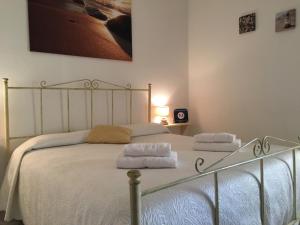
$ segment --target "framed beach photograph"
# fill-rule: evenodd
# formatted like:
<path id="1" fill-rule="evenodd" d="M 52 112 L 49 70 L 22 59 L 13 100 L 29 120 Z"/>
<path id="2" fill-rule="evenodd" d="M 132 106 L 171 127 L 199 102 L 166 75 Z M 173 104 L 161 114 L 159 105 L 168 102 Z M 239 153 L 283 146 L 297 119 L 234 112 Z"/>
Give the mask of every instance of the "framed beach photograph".
<path id="1" fill-rule="evenodd" d="M 276 32 L 280 32 L 292 29 L 295 29 L 296 25 L 296 9 L 292 9 L 290 10 L 284 11 L 276 14 L 276 28 L 275 26 Z"/>
<path id="2" fill-rule="evenodd" d="M 251 32 L 256 30 L 256 13 L 252 13 L 247 15 L 239 17 L 239 33 L 241 34 Z"/>
<path id="3" fill-rule="evenodd" d="M 30 51 L 89 57 L 110 59 L 132 61 L 132 28 L 131 5 L 131 0 L 28 0 L 29 27 L 30 43 Z"/>

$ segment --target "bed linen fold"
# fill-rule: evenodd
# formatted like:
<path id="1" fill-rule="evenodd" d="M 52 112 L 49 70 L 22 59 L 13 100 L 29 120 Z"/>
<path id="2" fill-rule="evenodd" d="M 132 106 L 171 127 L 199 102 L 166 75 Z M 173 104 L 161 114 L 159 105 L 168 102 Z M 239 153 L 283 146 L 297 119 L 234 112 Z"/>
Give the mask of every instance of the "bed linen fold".
<path id="1" fill-rule="evenodd" d="M 84 143 L 89 131 L 84 129 L 84 131 L 80 131 L 68 133 L 54 134 L 42 135 L 31 139 L 27 141 L 18 147 L 13 153 L 8 166 L 7 170 L 0 192 L 0 210 L 6 211 L 5 217 L 5 221 L 9 221 L 13 219 L 21 219 L 20 210 L 18 204 L 18 199 L 16 198 L 17 186 L 19 176 L 19 172 L 22 160 L 25 154 L 33 150 L 37 149 L 41 149 L 54 147 L 61 146 L 73 145 L 77 144 Z"/>
<path id="2" fill-rule="evenodd" d="M 124 147 L 124 156 L 135 157 L 142 157 L 146 156 L 155 157 L 167 157 L 171 156 L 172 149 L 170 143 L 137 143 L 133 144 L 126 144 Z"/>
<path id="3" fill-rule="evenodd" d="M 235 134 L 225 133 L 201 133 L 194 136 L 195 142 L 206 143 L 231 143 L 235 141 L 236 140 L 236 136 Z"/>
<path id="4" fill-rule="evenodd" d="M 178 157 L 177 152 L 171 152 L 171 155 L 167 157 L 148 156 L 134 157 L 127 157 L 122 154 L 119 157 L 116 164 L 118 169 L 140 169 L 147 168 L 151 169 L 172 168 L 176 168 L 178 163 Z"/>
<path id="5" fill-rule="evenodd" d="M 236 139 L 234 142 L 230 143 L 205 143 L 195 142 L 193 147 L 195 151 L 218 151 L 233 152 L 236 150 L 237 150 L 242 147 L 241 139 Z"/>

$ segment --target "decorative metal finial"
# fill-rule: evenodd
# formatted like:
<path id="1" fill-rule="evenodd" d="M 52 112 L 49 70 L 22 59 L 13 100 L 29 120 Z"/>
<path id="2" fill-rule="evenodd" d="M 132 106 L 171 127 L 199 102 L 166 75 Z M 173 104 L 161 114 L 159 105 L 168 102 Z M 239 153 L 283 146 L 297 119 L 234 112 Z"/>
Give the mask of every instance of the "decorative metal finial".
<path id="1" fill-rule="evenodd" d="M 139 170 L 131 170 L 127 172 L 127 176 L 130 178 L 129 183 L 132 184 L 139 184 L 140 182 L 139 177 L 141 177 L 141 174 Z"/>

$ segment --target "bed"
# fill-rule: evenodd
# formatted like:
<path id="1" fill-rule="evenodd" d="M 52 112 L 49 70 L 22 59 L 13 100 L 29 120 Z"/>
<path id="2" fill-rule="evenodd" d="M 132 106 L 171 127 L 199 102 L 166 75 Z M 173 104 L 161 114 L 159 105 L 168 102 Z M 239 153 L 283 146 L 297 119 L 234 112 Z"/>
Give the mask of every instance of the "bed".
<path id="1" fill-rule="evenodd" d="M 132 225 L 141 224 L 145 225 L 172 224 L 176 225 L 213 224 L 248 225 L 263 224 L 278 225 L 291 223 L 296 224 L 299 198 L 297 194 L 298 167 L 296 163 L 299 156 L 297 151 L 299 147 L 298 143 L 271 137 L 267 137 L 263 139 L 255 139 L 233 153 L 219 152 L 200 152 L 192 150 L 193 138 L 171 134 L 163 127 L 149 124 L 132 125 L 134 136 L 131 142 L 170 142 L 174 151 L 178 151 L 179 161 L 178 169 L 134 170 L 128 171 L 130 186 L 128 182 L 127 171 L 116 169 L 116 159 L 122 150 L 122 145 L 90 145 L 83 142 L 89 130 L 57 134 L 47 134 L 29 139 L 14 151 L 1 192 L 0 210 L 6 210 L 6 220 L 16 219 L 23 220 L 25 225 L 79 224 L 90 225 Z M 12 138 L 8 134 L 6 143 L 8 148 Z M 142 89 L 147 92 L 151 100 L 151 89 Z M 151 119 L 151 110 L 147 110 L 149 114 Z"/>

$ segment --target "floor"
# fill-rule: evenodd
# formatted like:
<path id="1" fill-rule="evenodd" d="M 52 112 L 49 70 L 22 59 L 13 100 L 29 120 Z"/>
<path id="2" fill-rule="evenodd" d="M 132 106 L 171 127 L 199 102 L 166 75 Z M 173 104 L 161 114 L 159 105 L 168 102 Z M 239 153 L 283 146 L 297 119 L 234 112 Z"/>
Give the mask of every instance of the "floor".
<path id="1" fill-rule="evenodd" d="M 23 225 L 23 223 L 15 221 L 7 223 L 3 221 L 4 215 L 4 213 L 2 212 L 0 212 L 0 225 Z"/>

